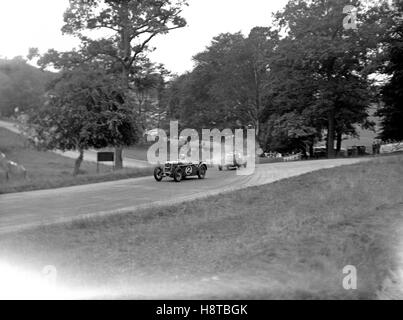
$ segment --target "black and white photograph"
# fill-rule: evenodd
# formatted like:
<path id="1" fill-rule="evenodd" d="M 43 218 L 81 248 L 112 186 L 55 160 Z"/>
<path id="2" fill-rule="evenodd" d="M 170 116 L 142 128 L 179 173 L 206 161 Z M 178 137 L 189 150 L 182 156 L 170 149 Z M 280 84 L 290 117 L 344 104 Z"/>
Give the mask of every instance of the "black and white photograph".
<path id="1" fill-rule="evenodd" d="M 0 300 L 80 300 L 150 302 L 147 319 L 252 319 L 252 302 L 340 300 L 403 300 L 403 0 L 0 0 Z"/>

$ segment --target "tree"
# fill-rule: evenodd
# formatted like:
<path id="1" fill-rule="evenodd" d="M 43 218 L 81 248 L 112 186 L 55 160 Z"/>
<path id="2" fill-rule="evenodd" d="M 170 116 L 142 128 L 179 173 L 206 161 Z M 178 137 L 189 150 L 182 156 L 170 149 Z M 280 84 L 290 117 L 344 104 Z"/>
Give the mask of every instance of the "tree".
<path id="1" fill-rule="evenodd" d="M 233 45 L 242 41 L 242 36 L 237 34 L 233 35 L 227 34 L 215 38 L 212 45 L 206 51 L 195 56 L 196 66 L 193 71 L 175 78 L 170 82 L 168 92 L 168 116 L 172 119 L 178 120 L 182 128 L 193 128 L 199 130 L 212 127 L 222 128 L 231 127 L 236 121 L 234 109 L 232 103 L 235 99 L 229 98 L 230 94 L 228 91 L 233 80 L 227 70 L 232 66 L 235 68 L 231 57 Z"/>
<path id="2" fill-rule="evenodd" d="M 222 129 L 226 128 L 253 127 L 256 131 L 256 137 L 259 142 L 261 135 L 261 126 L 270 98 L 271 92 L 268 85 L 269 69 L 268 58 L 274 49 L 278 36 L 268 28 L 256 28 L 252 30 L 246 39 L 241 33 L 229 34 L 231 33 L 222 34 L 214 38 L 210 46 L 205 51 L 198 54 L 194 57 L 196 66 L 192 72 L 176 79 L 176 84 L 171 85 L 172 93 L 170 103 L 170 112 L 178 117 L 185 126 L 199 129 L 216 127 Z"/>
<path id="3" fill-rule="evenodd" d="M 138 139 L 136 128 L 133 124 L 133 116 L 124 105 L 125 101 L 124 91 L 120 86 L 116 86 L 116 80 L 113 75 L 107 74 L 98 65 L 88 65 L 72 70 L 64 71 L 60 77 L 53 82 L 48 93 L 48 102 L 30 118 L 29 124 L 34 130 L 36 138 L 45 149 L 76 150 L 80 153 L 76 161 L 73 174 L 77 176 L 83 159 L 84 151 L 89 148 L 94 148 L 98 149 L 118 145 L 129 145 Z"/>
<path id="4" fill-rule="evenodd" d="M 367 116 L 366 110 L 371 100 L 370 85 L 367 77 L 372 57 L 377 51 L 384 32 L 382 17 L 386 9 L 382 6 L 365 7 L 363 3 L 357 0 L 316 0 L 310 1 L 290 0 L 284 10 L 276 14 L 276 22 L 279 27 L 279 32 L 287 34 L 280 44 L 275 62 L 277 69 L 283 68 L 283 74 L 292 79 L 294 92 L 301 94 L 306 103 L 302 108 L 309 108 L 311 114 L 315 114 L 319 121 L 326 120 L 327 146 L 329 158 L 334 156 L 334 142 L 336 138 L 336 129 L 343 130 L 351 127 L 353 123 L 364 123 Z M 360 13 L 357 30 L 351 29 L 347 30 L 342 26 L 345 16 L 343 8 L 348 5 L 354 5 Z M 291 101 L 286 97 L 288 108 L 296 102 L 297 97 Z M 289 81 L 285 78 L 277 83 Z M 293 80 L 298 78 L 298 83 Z"/>
<path id="5" fill-rule="evenodd" d="M 260 142 L 263 132 L 262 125 L 269 115 L 273 106 L 272 101 L 274 94 L 271 85 L 272 74 L 271 73 L 271 56 L 273 55 L 278 44 L 279 38 L 277 33 L 269 28 L 259 27 L 255 27 L 251 31 L 248 37 L 245 41 L 245 53 L 246 63 L 241 74 L 243 94 L 248 97 L 248 103 L 241 112 L 249 116 L 249 122 L 251 120 L 256 131 L 257 139 Z"/>
<path id="6" fill-rule="evenodd" d="M 312 141 L 316 141 L 319 137 L 316 128 L 309 125 L 309 120 L 304 115 L 294 111 L 282 115 L 276 114 L 271 115 L 267 122 L 267 128 L 265 140 L 265 150 L 274 150 L 280 152 L 288 152 L 291 150 L 300 150 L 307 152 L 313 146 Z"/>
<path id="7" fill-rule="evenodd" d="M 378 110 L 378 115 L 382 117 L 382 131 L 380 134 L 380 138 L 384 141 L 390 140 L 399 142 L 403 140 L 403 71 L 403 2 L 395 1 L 395 13 L 394 20 L 396 23 L 389 33 L 386 42 L 388 49 L 387 63 L 384 71 L 391 77 L 389 82 L 382 88 L 381 94 L 384 105 Z"/>
<path id="8" fill-rule="evenodd" d="M 224 34 L 219 36 L 214 39 L 212 45 L 205 52 L 198 54 L 195 58 L 198 68 L 203 69 L 210 74 L 210 95 L 215 102 L 222 105 L 219 109 L 228 114 L 228 118 L 231 127 L 236 126 L 252 126 L 256 131 L 256 136 L 258 141 L 260 140 L 261 130 L 261 124 L 269 102 L 271 93 L 268 78 L 269 80 L 270 70 L 269 58 L 277 44 L 278 36 L 268 28 L 257 27 L 252 29 L 248 37 L 244 38 L 240 33 L 234 34 Z"/>
<path id="9" fill-rule="evenodd" d="M 187 22 L 180 16 L 182 7 L 187 4 L 185 0 L 92 0 L 85 1 L 78 0 L 70 0 L 70 6 L 64 16 L 65 25 L 62 29 L 64 33 L 78 36 L 90 54 L 97 56 L 106 56 L 112 58 L 120 68 L 122 87 L 129 91 L 130 86 L 132 69 L 136 61 L 147 49 L 152 39 L 161 34 L 165 34 L 171 30 L 184 27 Z M 107 30 L 110 36 L 99 39 L 94 39 L 87 35 L 89 30 Z M 123 168 L 122 148 L 116 147 L 116 168 Z"/>
<path id="10" fill-rule="evenodd" d="M 164 67 L 162 64 L 157 65 L 151 62 L 147 59 L 142 59 L 142 64 L 138 63 L 133 77 L 132 85 L 133 105 L 136 116 L 136 118 L 142 132 L 158 127 L 159 128 L 166 115 L 166 104 L 165 100 L 166 86 L 166 79 L 170 74 Z"/>
<path id="11" fill-rule="evenodd" d="M 34 67 L 29 65 L 22 57 L 17 57 L 10 60 L 0 60 L 0 114 L 6 116 L 10 116 L 14 114 L 14 109 L 18 108 L 20 112 L 26 112 L 32 109 L 36 109 L 43 103 L 46 85 L 54 76 L 52 73 L 39 70 Z"/>

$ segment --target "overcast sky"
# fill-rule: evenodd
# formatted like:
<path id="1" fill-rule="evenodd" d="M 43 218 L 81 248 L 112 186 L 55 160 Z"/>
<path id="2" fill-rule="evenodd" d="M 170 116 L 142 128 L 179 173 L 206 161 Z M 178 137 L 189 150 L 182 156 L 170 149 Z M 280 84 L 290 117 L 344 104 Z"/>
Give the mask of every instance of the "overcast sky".
<path id="1" fill-rule="evenodd" d="M 286 4 L 287 0 L 189 0 L 189 7 L 184 9 L 183 15 L 187 20 L 188 24 L 186 28 L 175 30 L 169 34 L 156 38 L 151 44 L 158 49 L 150 55 L 153 61 L 164 63 L 169 70 L 177 73 L 181 73 L 192 68 L 192 57 L 210 44 L 212 38 L 222 32 L 233 32 L 242 31 L 245 35 L 255 26 L 266 26 L 270 24 L 271 13 L 280 9 Z M 9 58 L 19 55 L 26 56 L 29 47 L 38 47 L 42 53 L 51 47 L 60 50 L 68 50 L 79 44 L 75 39 L 62 35 L 60 30 L 63 24 L 63 14 L 68 5 L 68 0 L 0 0 L 0 56 Z"/>

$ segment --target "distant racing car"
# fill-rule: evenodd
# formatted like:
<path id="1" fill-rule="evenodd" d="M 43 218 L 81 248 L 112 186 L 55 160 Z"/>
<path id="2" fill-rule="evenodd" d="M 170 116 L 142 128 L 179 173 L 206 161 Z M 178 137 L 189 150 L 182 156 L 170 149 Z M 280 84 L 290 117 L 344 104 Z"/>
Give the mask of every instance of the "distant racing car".
<path id="1" fill-rule="evenodd" d="M 159 166 L 155 168 L 154 173 L 154 177 L 156 181 L 161 182 L 164 177 L 168 177 L 173 178 L 177 183 L 188 177 L 196 176 L 200 179 L 204 179 L 206 175 L 207 169 L 207 165 L 203 162 L 196 163 L 184 162 L 166 162 L 164 166 Z"/>
<path id="2" fill-rule="evenodd" d="M 245 169 L 247 166 L 247 161 L 245 157 L 238 152 L 229 152 L 222 158 L 221 162 L 222 163 L 218 165 L 218 168 L 221 172 L 225 167 L 227 170 L 244 167 Z"/>

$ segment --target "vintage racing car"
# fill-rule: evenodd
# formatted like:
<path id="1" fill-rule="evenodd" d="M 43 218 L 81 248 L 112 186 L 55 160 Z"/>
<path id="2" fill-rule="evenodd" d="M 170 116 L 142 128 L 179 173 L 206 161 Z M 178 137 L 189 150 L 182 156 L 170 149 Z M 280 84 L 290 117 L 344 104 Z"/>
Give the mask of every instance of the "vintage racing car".
<path id="1" fill-rule="evenodd" d="M 221 164 L 218 165 L 218 168 L 221 172 L 225 167 L 227 170 L 244 167 L 245 169 L 247 166 L 247 161 L 245 157 L 238 152 L 230 152 L 226 154 L 225 155 L 221 160 Z"/>
<path id="2" fill-rule="evenodd" d="M 200 179 L 204 179 L 206 175 L 207 169 L 207 165 L 203 162 L 196 163 L 182 162 L 166 162 L 164 166 L 158 166 L 154 171 L 154 177 L 156 181 L 161 182 L 164 177 L 169 177 L 173 178 L 176 182 L 180 182 L 180 181 L 189 177 L 196 176 Z"/>

